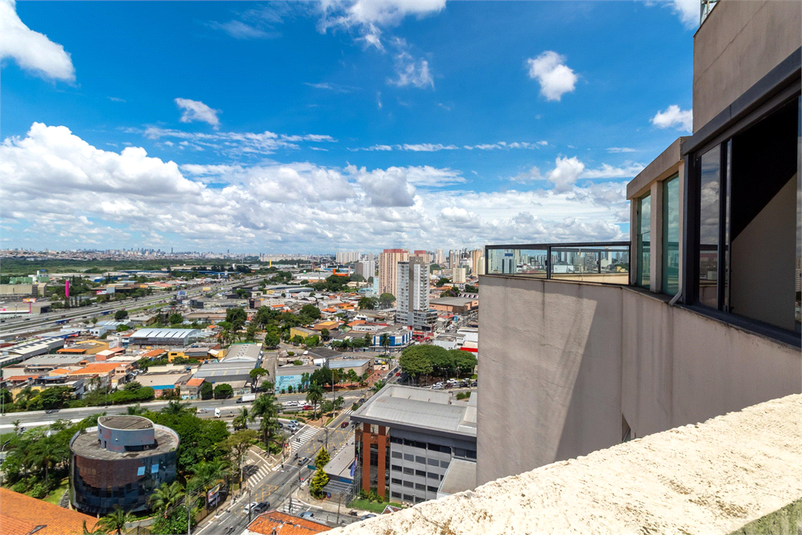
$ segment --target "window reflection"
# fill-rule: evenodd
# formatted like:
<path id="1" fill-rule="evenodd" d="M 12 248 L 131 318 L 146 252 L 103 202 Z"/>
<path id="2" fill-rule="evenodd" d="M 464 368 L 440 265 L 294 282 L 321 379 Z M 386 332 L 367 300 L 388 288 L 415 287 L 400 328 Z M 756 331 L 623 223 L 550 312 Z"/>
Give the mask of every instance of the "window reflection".
<path id="1" fill-rule="evenodd" d="M 680 216 L 679 193 L 679 178 L 676 176 L 663 182 L 663 199 L 664 203 L 663 212 L 663 285 L 662 291 L 667 294 L 674 295 L 678 292 L 679 268 L 679 220 Z"/>
<path id="2" fill-rule="evenodd" d="M 650 262 L 651 258 L 650 245 L 650 238 L 651 202 L 651 198 L 648 194 L 639 200 L 638 235 L 638 285 L 645 287 L 650 287 Z"/>
<path id="3" fill-rule="evenodd" d="M 701 304 L 716 308 L 718 304 L 717 286 L 718 272 L 718 254 L 720 227 L 720 147 L 718 146 L 705 153 L 701 158 L 700 201 L 700 221 L 699 286 L 699 300 Z"/>

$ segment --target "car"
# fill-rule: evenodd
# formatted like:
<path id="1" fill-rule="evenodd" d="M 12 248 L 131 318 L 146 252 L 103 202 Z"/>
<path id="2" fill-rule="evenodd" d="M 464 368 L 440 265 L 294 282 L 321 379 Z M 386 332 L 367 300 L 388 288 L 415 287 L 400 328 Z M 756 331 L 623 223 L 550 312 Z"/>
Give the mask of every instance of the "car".
<path id="1" fill-rule="evenodd" d="M 306 512 L 301 513 L 300 518 L 305 519 L 312 519 L 315 517 L 314 516 L 313 512 L 309 511 L 304 511 Z"/>
<path id="2" fill-rule="evenodd" d="M 304 457 L 300 457 L 297 462 L 298 466 L 302 466 L 306 464 L 307 460 L 308 459 Z"/>
<path id="3" fill-rule="evenodd" d="M 341 427 L 341 428 L 345 428 L 348 427 L 350 421 L 346 420 L 342 422 Z"/>
<path id="4" fill-rule="evenodd" d="M 304 405 L 302 408 L 302 410 L 313 410 L 313 406 L 311 405 Z"/>
<path id="5" fill-rule="evenodd" d="M 369 513 L 359 517 L 360 522 L 362 520 L 364 520 L 375 517 L 378 515 L 371 513 Z"/>
<path id="6" fill-rule="evenodd" d="M 270 502 L 259 502 L 252 508 L 252 512 L 255 513 L 260 513 L 270 508 Z"/>
<path id="7" fill-rule="evenodd" d="M 257 506 L 259 504 L 256 502 L 251 502 L 244 507 L 242 511 L 245 514 L 247 514 Z"/>
<path id="8" fill-rule="evenodd" d="M 58 409 L 49 409 L 45 411 L 46 414 L 50 414 L 57 413 L 58 411 Z"/>

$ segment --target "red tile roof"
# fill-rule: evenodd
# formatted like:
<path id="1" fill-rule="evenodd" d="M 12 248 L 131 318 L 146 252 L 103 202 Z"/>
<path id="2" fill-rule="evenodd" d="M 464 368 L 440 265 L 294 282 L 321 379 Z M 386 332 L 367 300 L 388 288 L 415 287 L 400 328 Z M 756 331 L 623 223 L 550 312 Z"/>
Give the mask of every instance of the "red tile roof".
<path id="1" fill-rule="evenodd" d="M 96 518 L 74 511 L 3 488 L 0 488 L 0 503 L 2 507 L 0 514 L 0 532 L 4 535 L 27 535 L 35 531 L 36 535 L 81 535 L 83 531 L 83 522 L 86 521 L 87 528 L 92 529 L 98 521 Z"/>
<path id="2" fill-rule="evenodd" d="M 203 378 L 193 378 L 186 382 L 187 386 L 200 386 L 203 384 L 204 380 Z"/>
<path id="3" fill-rule="evenodd" d="M 287 535 L 304 535 L 318 533 L 328 531 L 333 529 L 325 525 L 306 519 L 302 519 L 288 514 L 276 511 L 269 511 L 260 515 L 248 526 L 248 530 L 255 533 L 266 535 L 271 535 L 276 528 L 276 534 Z"/>

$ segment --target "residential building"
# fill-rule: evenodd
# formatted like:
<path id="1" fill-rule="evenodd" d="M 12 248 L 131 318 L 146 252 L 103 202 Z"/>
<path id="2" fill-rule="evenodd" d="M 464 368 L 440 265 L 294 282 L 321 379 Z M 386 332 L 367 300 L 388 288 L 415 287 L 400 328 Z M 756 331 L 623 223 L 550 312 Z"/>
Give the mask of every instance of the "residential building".
<path id="1" fill-rule="evenodd" d="M 799 287 L 802 246 L 800 75 L 802 64 L 802 2 L 718 1 L 694 36 L 693 136 L 676 140 L 626 186 L 631 202 L 631 243 L 504 246 L 487 246 L 490 272 L 481 278 L 482 306 L 479 313 L 482 361 L 478 482 L 483 483 L 685 425 L 692 424 L 802 390 Z M 529 260 L 541 256 L 573 267 L 562 271 L 546 269 Z M 498 448 L 500 435 L 504 437 L 506 448 Z"/>
<path id="2" fill-rule="evenodd" d="M 484 274 L 484 257 L 482 249 L 477 249 L 470 252 L 471 271 L 471 275 L 475 277 Z"/>
<path id="3" fill-rule="evenodd" d="M 436 249 L 434 253 L 434 263 L 441 267 L 442 269 L 445 265 L 446 259 L 443 249 Z"/>
<path id="4" fill-rule="evenodd" d="M 385 249 L 379 256 L 379 294 L 388 293 L 395 295 L 397 284 L 397 263 L 404 262 L 408 261 L 409 257 L 408 251 L 403 249 Z"/>
<path id="5" fill-rule="evenodd" d="M 366 492 L 374 490 L 381 495 L 388 493 L 391 501 L 417 503 L 436 498 L 452 462 L 457 459 L 469 461 L 474 467 L 472 489 L 475 485 L 476 437 L 476 394 L 467 402 L 454 401 L 452 393 L 397 385 L 388 385 L 349 416 L 356 425 L 356 450 L 357 466 L 354 481 Z"/>
<path id="6" fill-rule="evenodd" d="M 38 535 L 81 535 L 85 533 L 84 526 L 91 531 L 98 522 L 98 518 L 75 511 L 4 488 L 0 488 L 0 533 L 7 535 L 27 535 L 36 533 Z"/>
<path id="7" fill-rule="evenodd" d="M 429 263 L 414 255 L 407 261 L 397 263 L 396 312 L 395 323 L 426 330 L 430 330 L 437 318 L 436 312 L 429 308 Z"/>
<path id="8" fill-rule="evenodd" d="M 410 259 L 414 257 L 420 258 L 424 263 L 430 263 L 430 255 L 428 251 L 424 250 L 414 250 L 414 251 L 410 253 Z"/>
<path id="9" fill-rule="evenodd" d="M 336 252 L 336 262 L 339 264 L 346 264 L 353 263 L 359 261 L 360 257 L 360 252 Z"/>
<path id="10" fill-rule="evenodd" d="M 150 507 L 148 500 L 151 493 L 163 483 L 170 483 L 176 479 L 176 462 L 179 437 L 172 429 L 156 424 L 141 416 L 117 415 L 99 417 L 97 426 L 75 434 L 70 441 L 70 501 L 78 511 L 94 515 L 106 515 L 118 507 L 128 512 L 148 511 Z"/>
<path id="11" fill-rule="evenodd" d="M 452 282 L 455 284 L 465 284 L 467 277 L 467 269 L 464 267 L 456 267 L 452 269 Z"/>
<path id="12" fill-rule="evenodd" d="M 282 512 L 272 510 L 261 514 L 253 520 L 240 535 L 304 535 L 325 532 L 331 530 L 332 528 L 322 523 L 309 519 L 301 518 Z"/>
<path id="13" fill-rule="evenodd" d="M 376 267 L 375 260 L 365 260 L 357 262 L 355 268 L 355 273 L 363 277 L 367 280 L 372 277 L 375 277 L 376 273 Z"/>

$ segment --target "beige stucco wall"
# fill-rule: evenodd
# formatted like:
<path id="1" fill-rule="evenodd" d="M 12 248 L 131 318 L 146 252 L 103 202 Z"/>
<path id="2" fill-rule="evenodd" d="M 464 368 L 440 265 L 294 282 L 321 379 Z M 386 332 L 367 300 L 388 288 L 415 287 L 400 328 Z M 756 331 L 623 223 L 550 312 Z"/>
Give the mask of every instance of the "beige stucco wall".
<path id="1" fill-rule="evenodd" d="M 726 0 L 718 3 L 694 36 L 693 115 L 693 130 L 697 131 L 770 71 L 774 67 L 802 45 L 802 2 L 795 0 Z"/>
<path id="2" fill-rule="evenodd" d="M 695 422 L 787 394 L 802 392 L 802 356 L 798 348 L 790 347 L 680 307 L 669 307 L 666 297 L 626 287 L 526 279 L 510 276 L 483 276 L 480 281 L 482 306 L 479 313 L 482 372 L 479 379 L 477 480 L 479 484 L 617 444 L 622 440 L 622 415 L 638 437 Z"/>
<path id="3" fill-rule="evenodd" d="M 480 398 L 478 404 L 478 453 L 477 480 L 479 484 L 507 475 L 516 474 L 562 459 L 566 459 L 621 442 L 620 383 L 621 301 L 608 298 L 609 287 L 506 277 L 482 276 L 480 283 L 480 298 L 483 305 L 479 308 L 481 371 L 479 380 Z"/>

